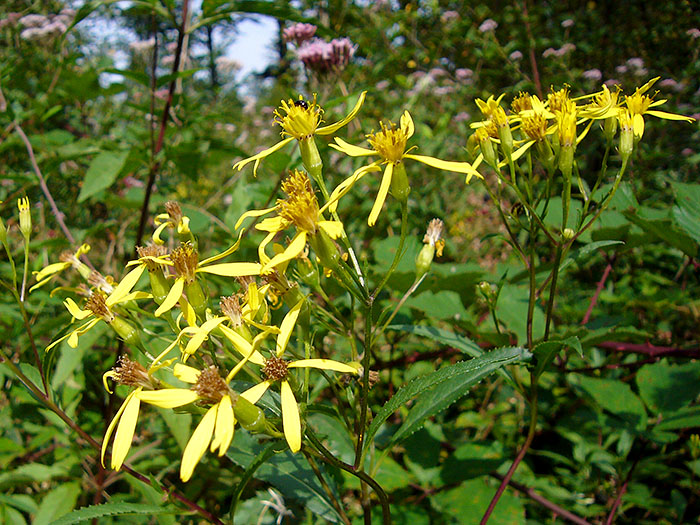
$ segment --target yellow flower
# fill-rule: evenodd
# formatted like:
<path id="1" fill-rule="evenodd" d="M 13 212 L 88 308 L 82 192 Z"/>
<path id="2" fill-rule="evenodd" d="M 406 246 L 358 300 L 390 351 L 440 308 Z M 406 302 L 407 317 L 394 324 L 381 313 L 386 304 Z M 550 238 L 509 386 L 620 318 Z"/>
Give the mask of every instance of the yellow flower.
<path id="1" fill-rule="evenodd" d="M 238 401 L 239 395 L 231 391 L 228 384 L 247 361 L 246 357 L 224 379 L 220 376 L 217 368 L 212 366 L 201 371 L 179 363 L 174 366 L 174 373 L 177 378 L 193 385 L 191 389 L 173 388 L 139 392 L 138 396 L 141 401 L 163 408 L 175 408 L 201 400 L 213 403 L 197 426 L 184 450 L 180 471 L 180 478 L 185 482 L 190 479 L 195 468 L 208 448 L 221 456 L 227 451 L 233 438 L 236 421 L 233 407 Z"/>
<path id="2" fill-rule="evenodd" d="M 112 293 L 108 296 L 99 291 L 94 291 L 87 300 L 85 309 L 81 309 L 70 297 L 65 300 L 64 305 L 75 319 L 81 321 L 87 320 L 87 322 L 73 330 L 68 334 L 51 343 L 46 349 L 46 352 L 67 338 L 68 345 L 73 348 L 77 347 L 79 337 L 91 329 L 101 321 L 105 322 L 124 340 L 128 343 L 140 346 L 140 341 L 138 331 L 134 326 L 110 309 L 117 305 L 137 299 L 150 298 L 150 294 L 143 292 L 129 292 L 135 283 L 131 277 L 131 271 L 120 284 L 115 287 Z"/>
<path id="3" fill-rule="evenodd" d="M 235 163 L 233 169 L 240 170 L 250 162 L 254 162 L 254 175 L 256 175 L 260 161 L 295 140 L 300 142 L 307 141 L 317 135 L 331 135 L 351 121 L 359 111 L 365 99 L 366 91 L 361 93 L 354 107 L 346 117 L 333 124 L 321 126 L 323 110 L 317 105 L 315 95 L 312 101 L 306 101 L 300 94 L 298 100 L 281 101 L 281 105 L 275 112 L 274 122 L 282 127 L 283 140 L 253 156 Z"/>
<path id="4" fill-rule="evenodd" d="M 103 466 L 106 450 L 115 427 L 117 431 L 114 440 L 111 458 L 111 468 L 115 470 L 120 469 L 127 455 L 131 445 L 140 408 L 140 400 L 139 395 L 144 388 L 153 389 L 156 385 L 144 367 L 137 362 L 132 361 L 125 356 L 121 356 L 116 367 L 103 375 L 103 382 L 107 392 L 112 393 L 107 383 L 107 378 L 111 378 L 118 383 L 138 387 L 129 394 L 106 430 L 101 449 L 101 462 Z"/>
<path id="5" fill-rule="evenodd" d="M 32 223 L 30 207 L 30 202 L 27 196 L 22 198 L 18 199 L 19 221 L 19 227 L 22 234 L 27 240 L 31 233 L 32 227 Z"/>
<path id="6" fill-rule="evenodd" d="M 81 256 L 89 252 L 91 247 L 87 244 L 82 244 L 75 253 L 67 251 L 61 254 L 59 258 L 61 262 L 50 264 L 37 272 L 33 272 L 38 282 L 30 288 L 30 292 L 42 286 L 50 281 L 55 276 L 59 273 L 71 267 L 75 268 L 86 281 L 89 277 L 91 272 L 90 268 L 79 260 Z"/>
<path id="7" fill-rule="evenodd" d="M 157 215 L 154 220 L 157 227 L 152 236 L 152 241 L 161 246 L 164 242 L 160 236 L 165 228 L 175 229 L 182 240 L 184 238 L 191 237 L 191 232 L 189 228 L 190 218 L 183 215 L 180 205 L 174 201 L 169 201 L 165 203 L 166 213 Z"/>
<path id="8" fill-rule="evenodd" d="M 238 242 L 221 254 L 218 254 L 203 261 L 198 261 L 198 252 L 190 242 L 182 245 L 171 253 L 168 259 L 151 259 L 162 264 L 174 267 L 177 276 L 168 294 L 155 313 L 157 317 L 170 310 L 175 306 L 182 296 L 185 286 L 194 283 L 198 273 L 206 273 L 215 275 L 233 277 L 255 275 L 260 275 L 261 265 L 257 263 L 239 262 L 214 264 L 210 264 L 233 252 L 238 246 Z M 141 264 L 134 271 L 144 272 L 145 266 Z"/>
<path id="9" fill-rule="evenodd" d="M 305 359 L 294 361 L 287 361 L 282 357 L 286 348 L 298 317 L 305 300 L 301 300 L 298 304 L 293 307 L 284 318 L 280 326 L 280 331 L 276 341 L 276 351 L 274 355 L 264 361 L 263 371 L 268 379 L 241 394 L 246 399 L 252 403 L 257 402 L 275 381 L 280 381 L 280 389 L 282 416 L 284 434 L 291 451 L 296 453 L 301 447 L 301 424 L 299 411 L 293 391 L 287 379 L 290 368 L 313 368 L 336 371 L 341 373 L 358 374 L 358 369 L 350 365 L 327 359 Z"/>
<path id="10" fill-rule="evenodd" d="M 469 163 L 446 161 L 427 156 L 410 154 L 406 149 L 406 143 L 412 136 L 414 132 L 414 124 L 409 112 L 405 111 L 401 118 L 399 127 L 392 123 L 388 127 L 381 123 L 381 130 L 366 136 L 373 150 L 352 145 L 339 138 L 335 139 L 336 144 L 330 144 L 333 148 L 350 156 L 355 157 L 378 155 L 380 159 L 355 171 L 353 175 L 341 183 L 332 193 L 330 199 L 330 210 L 335 211 L 337 200 L 347 193 L 352 186 L 369 172 L 376 171 L 381 164 L 386 164 L 379 191 L 368 219 L 369 226 L 374 225 L 385 201 L 396 169 L 403 170 L 403 160 L 408 158 L 439 169 L 467 174 L 467 183 L 472 176 L 482 177 Z"/>
<path id="11" fill-rule="evenodd" d="M 299 256 L 304 250 L 307 240 L 311 242 L 319 257 L 324 263 L 322 250 L 326 243 L 321 240 L 324 234 L 331 239 L 335 239 L 341 236 L 343 232 L 342 222 L 325 220 L 323 214 L 334 201 L 333 197 L 321 209 L 311 186 L 308 176 L 302 171 L 294 170 L 282 185 L 282 189 L 287 195 L 287 199 L 279 199 L 275 207 L 247 212 L 242 215 L 234 226 L 238 228 L 247 217 L 259 217 L 277 210 L 278 216 L 268 218 L 256 225 L 256 229 L 269 232 L 259 247 L 259 255 L 263 266 L 261 272 L 264 274 L 277 267 Z M 276 255 L 271 259 L 265 254 L 265 247 L 277 234 L 292 225 L 296 227 L 297 233 L 283 252 Z"/>
<path id="12" fill-rule="evenodd" d="M 668 120 L 678 120 L 682 121 L 693 122 L 693 118 L 671 113 L 655 110 L 648 109 L 666 103 L 665 99 L 653 101 L 653 94 L 651 97 L 645 94 L 660 77 L 655 77 L 642 86 L 636 89 L 634 94 L 625 96 L 625 103 L 630 114 L 633 120 L 633 131 L 635 140 L 641 139 L 644 131 L 644 122 L 643 115 L 649 115 Z"/>

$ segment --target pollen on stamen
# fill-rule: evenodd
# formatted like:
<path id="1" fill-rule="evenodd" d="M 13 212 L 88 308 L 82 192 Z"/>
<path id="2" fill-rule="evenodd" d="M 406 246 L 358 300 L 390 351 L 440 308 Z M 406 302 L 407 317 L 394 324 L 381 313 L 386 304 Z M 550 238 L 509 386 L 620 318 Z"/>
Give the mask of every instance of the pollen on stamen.
<path id="1" fill-rule="evenodd" d="M 287 377 L 288 373 L 288 364 L 286 360 L 275 356 L 266 359 L 262 370 L 266 377 L 271 381 L 281 380 Z"/>
<path id="2" fill-rule="evenodd" d="M 197 381 L 192 388 L 200 397 L 216 402 L 220 401 L 224 395 L 228 395 L 229 391 L 227 384 L 220 375 L 217 367 L 213 365 L 201 371 Z"/>
<path id="3" fill-rule="evenodd" d="M 400 162 L 403 158 L 405 151 L 408 136 L 405 130 L 398 127 L 392 122 L 388 126 L 380 122 L 381 130 L 375 133 L 368 134 L 366 137 L 371 146 L 387 161 L 394 163 Z"/>
<path id="4" fill-rule="evenodd" d="M 114 321 L 115 317 L 106 304 L 105 297 L 101 292 L 98 291 L 91 294 L 86 304 L 86 308 L 109 324 Z"/>
<path id="5" fill-rule="evenodd" d="M 166 256 L 168 252 L 166 246 L 151 243 L 144 247 L 139 245 L 136 249 L 138 257 L 144 262 L 148 271 L 153 271 L 162 266 L 151 259 L 146 259 L 146 257 L 160 258 Z"/>
<path id="6" fill-rule="evenodd" d="M 195 272 L 197 268 L 198 260 L 198 253 L 195 247 L 189 242 L 184 244 L 172 251 L 170 257 L 177 275 L 183 277 L 188 284 L 194 282 L 195 278 Z"/>
<path id="7" fill-rule="evenodd" d="M 233 328 L 239 328 L 242 324 L 242 320 L 241 316 L 242 314 L 239 297 L 235 294 L 230 296 L 220 298 L 220 307 L 222 311 L 230 320 Z"/>
<path id="8" fill-rule="evenodd" d="M 297 228 L 312 234 L 316 234 L 319 217 L 319 208 L 318 201 L 315 195 L 309 178 L 306 173 L 295 169 L 290 175 L 282 184 L 282 190 L 288 195 L 287 199 L 280 199 L 277 203 L 279 215 L 289 222 L 295 225 Z"/>
<path id="9" fill-rule="evenodd" d="M 154 387 L 146 369 L 139 363 L 130 359 L 125 355 L 121 355 L 111 375 L 113 380 L 120 384 L 130 386 L 139 386 L 150 389 Z"/>
<path id="10" fill-rule="evenodd" d="M 511 110 L 516 114 L 524 111 L 533 109 L 531 96 L 529 93 L 521 91 L 514 99 L 511 104 Z"/>

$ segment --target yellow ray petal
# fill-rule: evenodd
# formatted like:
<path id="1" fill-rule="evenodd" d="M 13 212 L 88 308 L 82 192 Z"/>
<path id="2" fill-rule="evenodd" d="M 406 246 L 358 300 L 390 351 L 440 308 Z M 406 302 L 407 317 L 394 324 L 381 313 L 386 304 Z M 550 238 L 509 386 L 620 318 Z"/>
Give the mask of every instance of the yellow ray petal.
<path id="1" fill-rule="evenodd" d="M 378 153 L 374 150 L 361 147 L 353 145 L 347 142 L 340 138 L 336 137 L 335 140 L 336 144 L 329 144 L 330 147 L 339 151 L 347 155 L 352 157 L 356 157 L 372 155 L 377 155 Z"/>
<path id="2" fill-rule="evenodd" d="M 305 231 L 301 231 L 296 234 L 285 251 L 277 255 L 265 264 L 260 273 L 265 273 L 273 268 L 293 259 L 303 252 L 306 242 L 307 235 Z"/>
<path id="3" fill-rule="evenodd" d="M 414 133 L 415 129 L 414 124 L 409 112 L 405 110 L 400 119 L 400 126 L 406 135 L 406 139 L 409 139 Z"/>
<path id="4" fill-rule="evenodd" d="M 75 319 L 79 320 L 83 320 L 94 314 L 88 310 L 83 310 L 79 308 L 72 298 L 68 298 L 64 301 L 64 305 Z"/>
<path id="5" fill-rule="evenodd" d="M 181 363 L 179 363 L 174 366 L 173 373 L 180 380 L 192 384 L 197 383 L 200 373 L 198 369 L 185 365 Z"/>
<path id="6" fill-rule="evenodd" d="M 233 263 L 223 263 L 202 267 L 197 269 L 196 272 L 206 273 L 223 276 L 234 277 L 260 275 L 261 264 L 257 263 L 239 262 L 235 262 Z"/>
<path id="7" fill-rule="evenodd" d="M 101 451 L 101 463 L 104 468 L 104 458 L 111 436 L 123 413 L 130 401 L 132 397 L 136 395 L 142 388 L 138 388 L 129 394 L 121 406 L 108 427 L 105 433 L 102 444 Z"/>
<path id="8" fill-rule="evenodd" d="M 184 351 L 186 354 L 193 355 L 196 351 L 208 337 L 209 333 L 228 318 L 224 317 L 219 317 L 208 320 L 204 323 L 195 331 L 195 335 L 189 341 Z"/>
<path id="9" fill-rule="evenodd" d="M 267 380 L 254 386 L 240 394 L 241 397 L 254 404 L 262 397 L 267 390 L 271 384 L 271 381 Z"/>
<path id="10" fill-rule="evenodd" d="M 218 447 L 218 455 L 221 456 L 226 452 L 229 447 L 234 435 L 235 420 L 230 396 L 226 395 L 221 400 L 218 405 L 217 415 L 213 438 L 211 442 L 210 451 L 215 453 Z"/>
<path id="11" fill-rule="evenodd" d="M 114 289 L 106 301 L 109 306 L 120 301 L 120 299 L 129 293 L 133 287 L 134 287 L 145 270 L 145 265 L 139 265 L 128 273 Z"/>
<path id="12" fill-rule="evenodd" d="M 337 371 L 343 373 L 350 373 L 355 374 L 359 371 L 355 367 L 329 359 L 304 359 L 289 363 L 288 368 L 313 368 Z"/>
<path id="13" fill-rule="evenodd" d="M 393 173 L 393 164 L 389 163 L 386 167 L 376 199 L 368 219 L 368 226 L 374 226 L 385 201 L 389 190 Z"/>
<path id="14" fill-rule="evenodd" d="M 379 165 L 379 161 L 375 161 L 374 163 L 360 168 L 344 181 L 339 184 L 332 192 L 327 203 L 321 208 L 320 212 L 323 213 L 328 208 L 331 213 L 336 211 L 339 199 L 349 192 L 352 186 L 369 172 L 380 171 Z"/>
<path id="15" fill-rule="evenodd" d="M 285 220 L 281 217 L 271 217 L 265 219 L 256 225 L 255 228 L 260 231 L 273 232 L 277 232 L 282 230 L 286 228 L 287 224 Z"/>
<path id="16" fill-rule="evenodd" d="M 163 245 L 164 243 L 160 236 L 165 229 L 169 226 L 169 222 L 164 222 L 158 226 L 152 235 L 152 239 L 154 243 L 159 245 Z"/>
<path id="17" fill-rule="evenodd" d="M 186 405 L 194 402 L 200 397 L 193 390 L 187 389 L 171 388 L 173 389 L 167 389 L 151 391 L 142 391 L 138 396 L 141 401 L 163 408 L 169 409 Z"/>
<path id="18" fill-rule="evenodd" d="M 654 110 L 647 110 L 646 114 L 659 118 L 669 120 L 682 121 L 693 122 L 696 120 L 691 117 L 688 117 L 683 115 L 675 114 L 662 111 Z"/>
<path id="19" fill-rule="evenodd" d="M 100 322 L 100 319 L 95 318 L 78 328 L 72 331 L 69 335 L 67 340 L 68 344 L 71 348 L 77 348 L 78 342 L 78 338 Z"/>
<path id="20" fill-rule="evenodd" d="M 184 451 L 181 464 L 180 475 L 183 482 L 188 481 L 192 475 L 194 469 L 202 457 L 210 443 L 216 422 L 218 404 L 211 407 L 204 416 L 192 435 Z"/>
<path id="21" fill-rule="evenodd" d="M 241 226 L 242 223 L 245 219 L 253 217 L 258 217 L 269 213 L 276 210 L 276 206 L 270 208 L 259 210 L 253 210 L 243 213 L 237 221 L 234 228 L 237 229 Z"/>
<path id="22" fill-rule="evenodd" d="M 244 231 L 240 231 L 238 237 L 237 241 L 231 246 L 222 252 L 199 262 L 198 266 L 206 266 L 229 255 L 233 253 L 237 250 L 240 245 L 241 239 Z"/>
<path id="23" fill-rule="evenodd" d="M 481 178 L 481 175 L 474 169 L 472 165 L 467 162 L 462 162 L 446 161 L 428 156 L 409 154 L 404 155 L 404 157 L 418 161 L 429 166 L 448 171 L 472 175 Z"/>
<path id="24" fill-rule="evenodd" d="M 156 311 L 154 315 L 157 317 L 170 310 L 176 305 L 182 295 L 184 287 L 184 278 L 177 278 L 174 283 L 171 289 L 166 297 L 163 302 Z"/>
<path id="25" fill-rule="evenodd" d="M 342 222 L 336 221 L 318 221 L 318 226 L 326 232 L 332 239 L 336 239 L 343 236 L 343 226 Z"/>
<path id="26" fill-rule="evenodd" d="M 282 355 L 289 341 L 301 309 L 305 302 L 305 299 L 302 299 L 288 312 L 280 325 L 280 332 L 277 338 L 276 347 L 276 353 L 279 358 Z"/>
<path id="27" fill-rule="evenodd" d="M 235 331 L 224 325 L 223 324 L 220 328 L 224 334 L 231 342 L 236 350 L 245 357 L 249 354 L 253 347 L 248 341 Z M 260 353 L 255 350 L 248 360 L 255 364 L 262 366 L 264 363 L 264 359 Z"/>
<path id="28" fill-rule="evenodd" d="M 257 173 L 257 168 L 259 164 L 260 160 L 268 156 L 282 148 L 294 140 L 296 140 L 292 137 L 289 137 L 251 157 L 240 161 L 233 166 L 234 170 L 238 169 L 239 171 L 245 166 L 251 162 L 255 162 L 253 173 L 255 177 Z"/>
<path id="29" fill-rule="evenodd" d="M 125 402 L 126 406 L 119 420 L 112 448 L 111 468 L 115 470 L 119 470 L 125 460 L 131 445 L 139 412 L 140 404 L 140 400 L 135 390 L 129 396 Z"/>
<path id="30" fill-rule="evenodd" d="M 318 135 L 331 135 L 351 121 L 356 115 L 359 111 L 365 99 L 367 91 L 363 91 L 360 95 L 355 105 L 349 114 L 341 120 L 333 124 L 328 125 L 317 128 L 315 133 Z"/>
<path id="31" fill-rule="evenodd" d="M 301 449 L 301 425 L 298 407 L 291 388 L 287 381 L 281 381 L 281 397 L 283 428 L 285 437 L 289 445 L 291 452 L 295 453 Z"/>
<path id="32" fill-rule="evenodd" d="M 41 281 L 54 274 L 63 271 L 71 266 L 71 262 L 60 262 L 56 263 L 50 264 L 39 271 L 34 273 L 37 281 Z M 33 288 L 38 286 L 36 284 Z"/>

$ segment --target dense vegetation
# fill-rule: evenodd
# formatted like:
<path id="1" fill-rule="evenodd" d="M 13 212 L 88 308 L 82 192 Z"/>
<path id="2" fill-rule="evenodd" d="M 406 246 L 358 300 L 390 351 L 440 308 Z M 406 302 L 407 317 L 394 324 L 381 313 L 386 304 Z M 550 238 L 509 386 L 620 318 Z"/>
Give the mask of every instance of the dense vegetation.
<path id="1" fill-rule="evenodd" d="M 700 514 L 700 302 L 700 185 L 698 181 L 700 93 L 700 18 L 693 2 L 559 2 L 353 1 L 145 0 L 80 2 L 8 0 L 0 5 L 0 375 L 0 523 L 412 523 L 696 523 Z M 243 20 L 264 14 L 280 23 L 265 71 L 241 78 L 226 51 Z"/>

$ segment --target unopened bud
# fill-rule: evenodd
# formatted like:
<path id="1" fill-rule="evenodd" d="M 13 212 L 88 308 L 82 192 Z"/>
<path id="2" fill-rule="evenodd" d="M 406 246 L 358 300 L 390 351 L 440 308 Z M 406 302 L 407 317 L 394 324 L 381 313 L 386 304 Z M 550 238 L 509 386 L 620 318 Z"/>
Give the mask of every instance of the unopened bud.
<path id="1" fill-rule="evenodd" d="M 564 241 L 568 241 L 574 238 L 575 234 L 574 230 L 570 228 L 565 228 L 562 233 L 562 237 Z"/>
<path id="2" fill-rule="evenodd" d="M 300 151 L 303 164 L 307 171 L 316 181 L 320 185 L 322 181 L 322 176 L 323 164 L 314 139 L 313 135 L 299 141 Z"/>
<path id="3" fill-rule="evenodd" d="M 394 169 L 391 180 L 391 192 L 392 196 L 401 202 L 405 202 L 406 201 L 411 190 L 408 180 L 404 164 L 402 163 L 398 163 L 394 165 Z"/>
<path id="4" fill-rule="evenodd" d="M 416 258 L 416 280 L 422 278 L 429 270 L 432 262 L 436 254 L 440 257 L 444 248 L 445 242 L 441 237 L 444 224 L 441 220 L 436 218 L 430 222 L 425 235 L 423 239 L 424 245 Z"/>
<path id="5" fill-rule="evenodd" d="M 633 152 L 634 146 L 633 119 L 628 110 L 621 110 L 618 118 L 620 125 L 620 143 L 619 148 L 620 154 L 624 162 Z"/>
<path id="6" fill-rule="evenodd" d="M 324 230 L 319 228 L 315 234 L 309 238 L 309 242 L 319 260 L 324 267 L 333 271 L 337 266 L 341 257 L 340 252 L 336 244 Z"/>
<path id="7" fill-rule="evenodd" d="M 26 197 L 18 199 L 19 219 L 19 224 L 20 230 L 25 239 L 29 239 L 30 235 L 31 235 L 32 225 L 30 205 L 29 199 Z"/>
<path id="8" fill-rule="evenodd" d="M 7 230 L 3 220 L 0 217 L 0 242 L 4 245 L 8 244 L 7 243 Z"/>
<path id="9" fill-rule="evenodd" d="M 254 432 L 263 432 L 266 427 L 266 419 L 263 411 L 252 403 L 251 403 L 240 395 L 236 399 L 233 408 L 236 419 L 246 430 Z"/>

